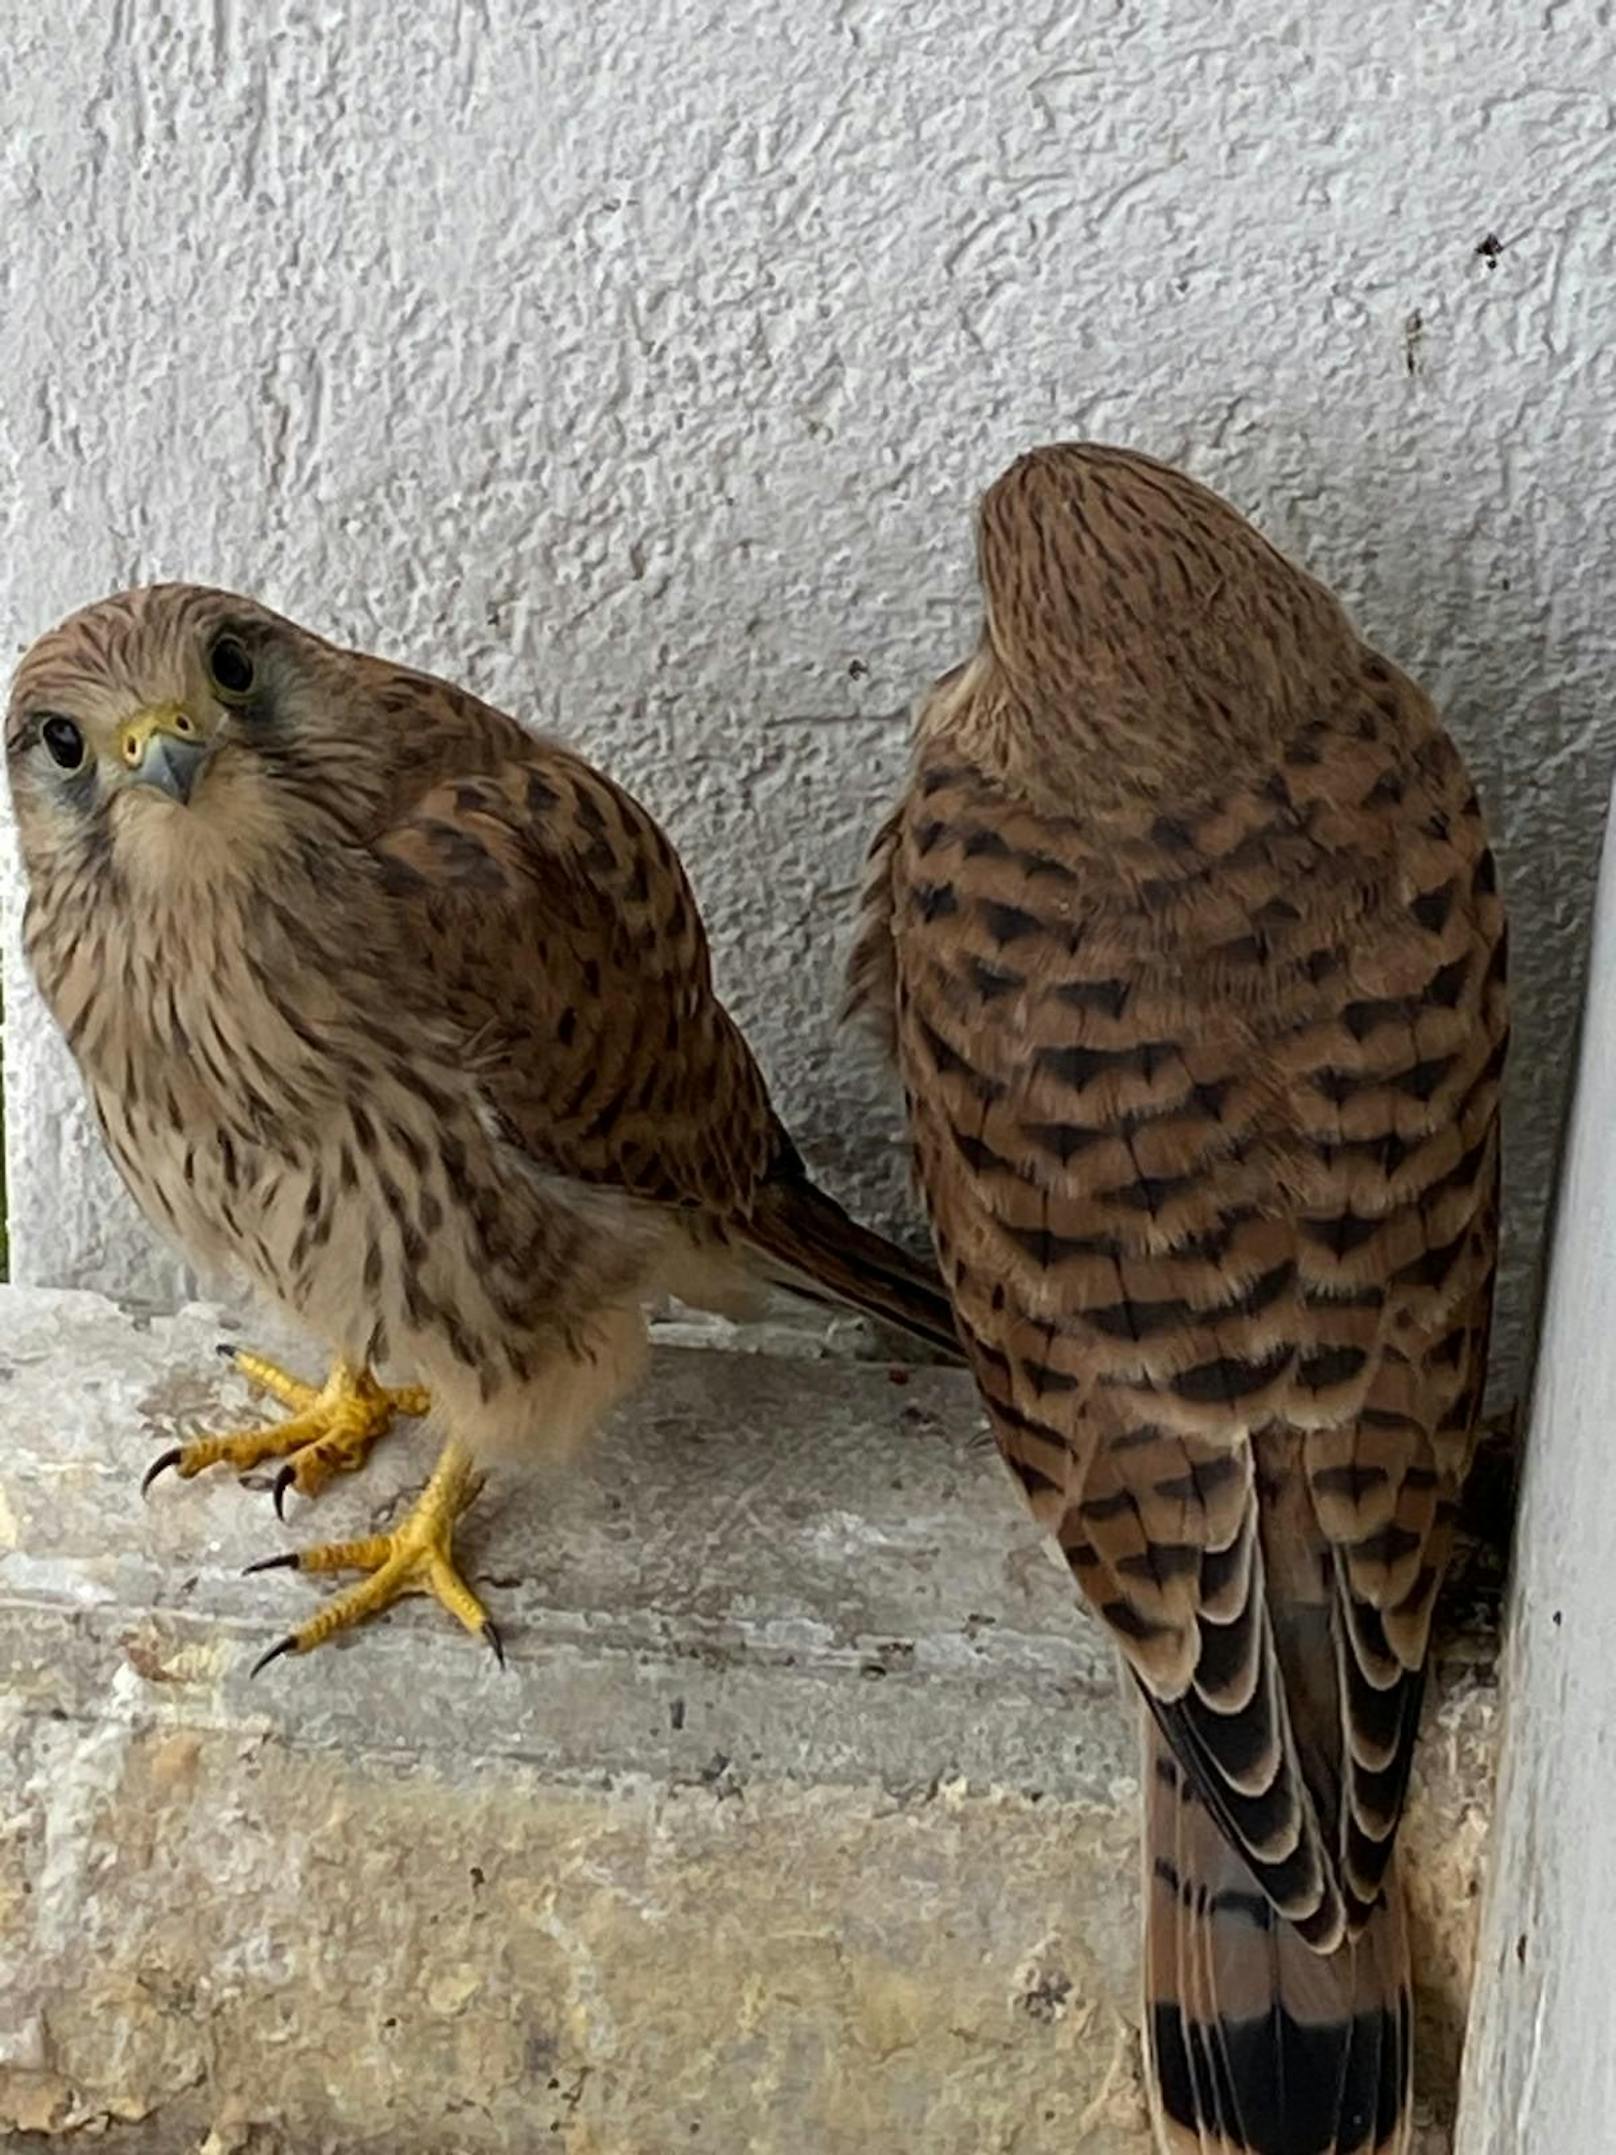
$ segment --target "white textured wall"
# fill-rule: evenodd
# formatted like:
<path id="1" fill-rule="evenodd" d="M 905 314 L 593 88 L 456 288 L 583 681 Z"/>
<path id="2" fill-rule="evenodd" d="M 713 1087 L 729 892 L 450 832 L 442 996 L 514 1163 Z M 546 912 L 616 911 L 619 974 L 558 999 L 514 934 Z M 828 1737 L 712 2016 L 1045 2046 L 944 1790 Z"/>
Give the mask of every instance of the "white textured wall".
<path id="1" fill-rule="evenodd" d="M 172 574 L 244 586 L 319 627 L 448 671 L 576 737 L 657 806 L 686 850 L 718 944 L 722 976 L 810 1153 L 844 1192 L 889 1213 L 902 1203 L 893 1113 L 833 1036 L 834 951 L 864 832 L 900 770 L 907 700 L 968 634 L 971 501 L 1007 458 L 1035 438 L 1096 434 L 1189 462 L 1343 589 L 1373 637 L 1434 687 L 1475 756 L 1505 848 L 1522 991 L 1512 1165 L 1519 1253 L 1535 1231 L 1554 1141 L 1616 680 L 1616 346 L 1610 332 L 1613 33 L 1595 0 L 1308 5 L 897 0 L 471 0 L 458 4 L 118 0 L 66 10 L 0 2 L 0 631 L 17 647 L 70 606 L 127 581 Z M 79 1168 L 81 1126 L 55 1127 L 59 1065 L 12 968 L 8 1052 L 17 1252 L 32 1276 L 151 1286 L 102 1201 L 64 1209 L 36 1173 L 42 1156 Z"/>

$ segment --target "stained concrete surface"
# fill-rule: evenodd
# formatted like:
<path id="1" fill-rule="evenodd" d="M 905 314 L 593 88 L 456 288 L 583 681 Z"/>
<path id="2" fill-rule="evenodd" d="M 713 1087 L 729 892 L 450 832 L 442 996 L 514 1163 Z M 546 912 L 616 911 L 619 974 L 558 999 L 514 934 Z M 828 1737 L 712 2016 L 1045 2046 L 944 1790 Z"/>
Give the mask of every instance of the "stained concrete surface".
<path id="1" fill-rule="evenodd" d="M 458 2155 L 553 2146 L 580 2155 L 832 2155 L 923 2147 L 940 2155 L 1144 2155 L 1136 2037 L 1135 1729 L 1109 1654 L 980 1436 L 966 1380 L 952 1372 L 665 1345 L 642 1394 L 569 1478 L 491 1484 L 463 1537 L 468 1567 L 506 1631 L 507 1674 L 423 1603 L 407 1605 L 348 1645 L 247 1678 L 252 1657 L 313 1601 L 313 1583 L 239 1568 L 268 1549 L 385 1520 L 427 1466 L 428 1437 L 390 1438 L 367 1473 L 277 1526 L 266 1497 L 222 1476 L 137 1494 L 142 1465 L 181 1431 L 246 1410 L 246 1388 L 214 1357 L 214 1313 L 135 1319 L 92 1294 L 0 1290 L 0 2131 L 55 2155 L 80 2141 L 133 2155 Z M 1464 1630 L 1446 1649 L 1406 1838 L 1422 1963 L 1424 2155 L 1449 2147 L 1444 2118 L 1470 1970 L 1495 1727 L 1488 1640 Z"/>

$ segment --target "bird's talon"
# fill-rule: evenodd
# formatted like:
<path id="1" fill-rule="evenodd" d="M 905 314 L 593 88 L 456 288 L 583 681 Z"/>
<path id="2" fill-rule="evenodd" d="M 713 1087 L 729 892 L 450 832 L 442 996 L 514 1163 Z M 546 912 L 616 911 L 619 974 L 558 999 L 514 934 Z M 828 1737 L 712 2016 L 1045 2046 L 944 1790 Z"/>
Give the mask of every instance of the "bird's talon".
<path id="1" fill-rule="evenodd" d="M 257 1658 L 248 1672 L 249 1680 L 255 1677 L 272 1662 L 284 1655 L 298 1651 L 295 1635 L 287 1635 L 274 1644 Z"/>
<path id="2" fill-rule="evenodd" d="M 279 1568 L 300 1569 L 302 1559 L 297 1551 L 276 1554 L 253 1561 L 244 1567 L 241 1575 L 245 1577 Z"/>
<path id="3" fill-rule="evenodd" d="M 183 1454 L 183 1446 L 174 1446 L 162 1453 L 146 1470 L 141 1483 L 141 1493 L 143 1497 L 147 1495 L 153 1483 L 163 1472 L 180 1464 Z"/>
<path id="4" fill-rule="evenodd" d="M 285 1521 L 284 1499 L 287 1489 L 296 1482 L 297 1470 L 295 1461 L 287 1461 L 276 1474 L 273 1486 L 273 1504 L 277 1517 Z"/>
<path id="5" fill-rule="evenodd" d="M 492 1652 L 498 1664 L 502 1670 L 506 1668 L 506 1658 L 501 1634 L 497 1626 L 491 1618 L 486 1618 L 482 1626 L 482 1636 Z"/>

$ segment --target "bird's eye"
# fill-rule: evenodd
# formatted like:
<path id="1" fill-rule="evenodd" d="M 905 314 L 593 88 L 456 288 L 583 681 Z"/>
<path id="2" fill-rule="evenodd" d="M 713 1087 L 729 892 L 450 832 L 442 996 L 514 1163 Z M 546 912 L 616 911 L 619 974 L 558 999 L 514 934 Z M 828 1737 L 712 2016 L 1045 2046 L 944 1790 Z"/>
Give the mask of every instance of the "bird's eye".
<path id="1" fill-rule="evenodd" d="M 79 727 L 72 720 L 54 714 L 45 718 L 40 726 L 40 736 L 53 760 L 62 768 L 69 771 L 77 770 L 85 760 L 85 742 Z"/>
<path id="2" fill-rule="evenodd" d="M 214 639 L 207 652 L 206 663 L 212 685 L 226 698 L 239 699 L 250 694 L 254 686 L 255 670 L 251 656 L 240 638 L 224 632 Z"/>

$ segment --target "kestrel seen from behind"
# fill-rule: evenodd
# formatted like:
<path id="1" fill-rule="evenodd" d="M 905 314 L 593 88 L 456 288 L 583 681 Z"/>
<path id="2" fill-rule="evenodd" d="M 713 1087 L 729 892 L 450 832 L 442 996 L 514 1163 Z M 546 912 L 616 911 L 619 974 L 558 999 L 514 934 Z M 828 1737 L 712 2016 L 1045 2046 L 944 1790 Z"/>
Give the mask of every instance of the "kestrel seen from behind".
<path id="1" fill-rule="evenodd" d="M 1213 494 L 1146 456 L 1066 444 L 1023 457 L 987 494 L 978 535 L 986 624 L 976 652 L 924 704 L 909 789 L 877 838 L 853 990 L 894 1039 L 937 1248 L 997 1440 L 1137 1677 L 1148 1704 L 1146 2006 L 1159 2145 L 1213 2155 L 1346 2155 L 1407 2149 L 1411 2028 L 1408 1945 L 1392 1851 L 1415 1737 L 1430 1624 L 1482 1400 L 1495 1257 L 1499 1085 L 1507 1034 L 1504 918 L 1477 798 L 1458 752 L 1421 691 L 1362 642 L 1334 599 Z"/>

